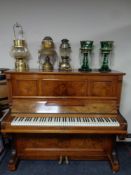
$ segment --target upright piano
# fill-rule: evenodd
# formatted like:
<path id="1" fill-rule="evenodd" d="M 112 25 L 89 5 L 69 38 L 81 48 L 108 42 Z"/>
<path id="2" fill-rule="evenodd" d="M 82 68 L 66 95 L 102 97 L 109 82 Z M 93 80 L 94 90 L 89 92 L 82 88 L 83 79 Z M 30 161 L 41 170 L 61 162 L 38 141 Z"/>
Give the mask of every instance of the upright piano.
<path id="1" fill-rule="evenodd" d="M 114 173 L 117 172 L 120 167 L 119 161 L 117 157 L 116 142 L 117 137 L 124 138 L 127 133 L 127 123 L 123 116 L 119 113 L 122 81 L 124 73 L 116 71 L 112 71 L 108 73 L 101 73 L 95 69 L 91 72 L 79 72 L 76 70 L 69 72 L 62 72 L 56 71 L 48 72 L 44 72 L 40 70 L 31 70 L 23 72 L 19 72 L 12 70 L 6 72 L 7 83 L 9 91 L 9 98 L 10 110 L 8 114 L 2 122 L 1 131 L 4 136 L 11 138 L 12 143 L 11 158 L 8 163 L 8 167 L 11 172 L 15 170 L 20 159 L 58 160 L 58 163 L 69 163 L 70 160 L 108 160 Z"/>

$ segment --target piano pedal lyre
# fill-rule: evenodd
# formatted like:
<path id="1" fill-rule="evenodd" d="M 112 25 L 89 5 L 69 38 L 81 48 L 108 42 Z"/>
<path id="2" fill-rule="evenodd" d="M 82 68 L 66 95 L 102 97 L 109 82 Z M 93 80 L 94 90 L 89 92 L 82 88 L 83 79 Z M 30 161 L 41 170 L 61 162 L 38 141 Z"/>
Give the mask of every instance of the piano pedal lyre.
<path id="1" fill-rule="evenodd" d="M 69 161 L 68 156 L 65 156 L 65 164 L 69 164 Z"/>
<path id="2" fill-rule="evenodd" d="M 63 162 L 63 156 L 60 156 L 59 159 L 58 163 L 60 166 Z"/>

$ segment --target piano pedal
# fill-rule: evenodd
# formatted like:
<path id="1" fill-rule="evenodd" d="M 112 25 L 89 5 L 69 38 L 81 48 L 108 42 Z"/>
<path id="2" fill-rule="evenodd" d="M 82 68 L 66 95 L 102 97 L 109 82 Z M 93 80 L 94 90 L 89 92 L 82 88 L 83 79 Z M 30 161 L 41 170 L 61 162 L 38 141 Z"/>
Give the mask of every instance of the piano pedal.
<path id="1" fill-rule="evenodd" d="M 63 162 L 63 157 L 61 155 L 59 158 L 58 164 L 61 165 Z"/>
<path id="2" fill-rule="evenodd" d="M 65 164 L 67 164 L 68 166 L 69 162 L 68 156 L 65 156 Z"/>

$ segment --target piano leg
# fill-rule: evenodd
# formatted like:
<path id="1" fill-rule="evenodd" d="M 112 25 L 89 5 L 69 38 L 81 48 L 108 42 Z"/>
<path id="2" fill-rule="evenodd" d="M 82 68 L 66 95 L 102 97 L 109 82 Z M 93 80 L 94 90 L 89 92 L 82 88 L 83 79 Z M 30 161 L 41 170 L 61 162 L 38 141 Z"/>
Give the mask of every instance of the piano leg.
<path id="1" fill-rule="evenodd" d="M 16 150 L 14 149 L 12 149 L 11 155 L 11 159 L 9 161 L 8 166 L 8 170 L 13 171 L 15 171 L 17 167 L 18 163 L 18 158 L 16 154 Z"/>
<path id="2" fill-rule="evenodd" d="M 113 173 L 115 173 L 119 171 L 120 167 L 120 166 L 117 156 L 116 149 L 113 149 L 111 156 L 109 153 L 108 157 L 112 168 Z"/>

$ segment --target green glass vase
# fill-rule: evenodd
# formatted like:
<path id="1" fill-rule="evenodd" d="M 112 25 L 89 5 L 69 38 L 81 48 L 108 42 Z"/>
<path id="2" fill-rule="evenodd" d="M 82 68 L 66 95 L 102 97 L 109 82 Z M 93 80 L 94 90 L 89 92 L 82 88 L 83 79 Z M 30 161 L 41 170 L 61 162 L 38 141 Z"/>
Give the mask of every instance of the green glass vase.
<path id="1" fill-rule="evenodd" d="M 89 53 L 83 53 L 83 60 L 81 68 L 80 67 L 79 71 L 91 71 L 91 68 L 89 67 L 88 54 Z"/>
<path id="2" fill-rule="evenodd" d="M 89 65 L 89 57 L 91 54 L 93 47 L 93 41 L 87 40 L 83 41 L 80 41 L 80 44 L 81 48 L 80 49 L 82 57 L 82 64 L 80 69 L 78 70 L 81 71 L 87 71 L 87 72 L 91 71 L 91 69 Z"/>
<path id="3" fill-rule="evenodd" d="M 101 46 L 100 51 L 101 49 L 101 54 L 103 58 L 103 60 L 101 68 L 98 70 L 101 72 L 110 72 L 111 70 L 109 67 L 109 58 L 111 53 L 113 49 L 113 43 L 115 42 L 111 41 L 101 41 L 100 44 Z"/>
<path id="4" fill-rule="evenodd" d="M 103 53 L 103 62 L 101 68 L 100 67 L 99 71 L 104 72 L 110 72 L 111 70 L 109 67 L 108 63 L 109 64 L 108 58 L 109 60 L 109 53 Z"/>

